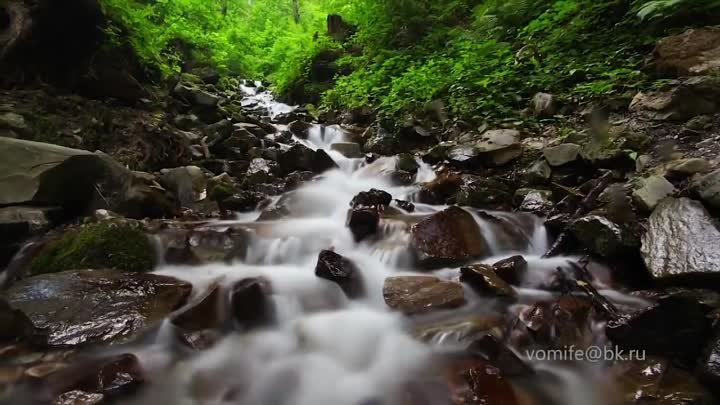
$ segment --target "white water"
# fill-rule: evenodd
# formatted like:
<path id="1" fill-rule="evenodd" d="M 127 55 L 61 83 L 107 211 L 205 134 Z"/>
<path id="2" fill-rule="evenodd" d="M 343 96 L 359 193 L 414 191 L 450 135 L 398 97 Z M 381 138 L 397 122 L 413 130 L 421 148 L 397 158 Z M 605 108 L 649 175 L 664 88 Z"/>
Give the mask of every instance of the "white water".
<path id="1" fill-rule="evenodd" d="M 137 399 L 138 404 L 157 404 L 329 405 L 402 404 L 405 383 L 418 380 L 432 365 L 432 354 L 441 346 L 458 341 L 457 331 L 436 335 L 427 345 L 412 337 L 409 321 L 387 309 L 382 296 L 383 281 L 388 276 L 414 272 L 408 254 L 408 219 L 443 209 L 439 206 L 421 206 L 419 212 L 383 221 L 384 238 L 379 241 L 356 243 L 345 223 L 350 200 L 360 192 L 375 188 L 387 191 L 397 199 L 410 199 L 418 186 L 394 186 L 388 178 L 395 165 L 395 158 L 382 158 L 367 166 L 361 159 L 349 159 L 329 149 L 331 143 L 347 141 L 341 128 L 313 126 L 307 140 L 296 140 L 313 148 L 327 150 L 340 169 L 328 172 L 295 192 L 289 205 L 292 215 L 281 220 L 264 223 L 263 230 L 254 236 L 246 260 L 228 265 L 219 263 L 193 267 L 163 266 L 155 272 L 190 281 L 197 296 L 214 284 L 229 284 L 247 277 L 262 276 L 270 280 L 279 320 L 277 327 L 243 335 L 231 334 L 214 347 L 173 365 L 164 353 L 169 343 L 160 338 L 154 346 L 146 346 L 137 351 L 147 370 L 155 370 L 154 383 Z M 515 254 L 524 254 L 531 269 L 518 292 L 521 303 L 553 299 L 554 294 L 538 289 L 553 272 L 574 258 L 540 259 L 550 244 L 541 220 L 521 221 L 515 214 L 489 213 L 510 226 L 522 229 L 528 243 L 519 248 L 504 250 L 497 234 L 503 230 L 484 216 L 472 212 L 488 241 L 494 256 L 483 261 L 491 263 Z M 348 300 L 337 285 L 314 275 L 319 250 L 330 248 L 354 261 L 363 275 L 368 296 L 361 300 Z M 594 405 L 600 402 L 600 393 L 579 388 L 592 382 L 564 369 L 553 369 L 562 387 L 553 393 L 554 403 L 572 405 Z M 269 93 L 255 93 L 253 88 L 243 88 L 250 101 L 263 104 L 273 116 L 294 108 L 273 102 Z M 416 183 L 431 181 L 435 175 L 431 167 L 421 162 Z M 256 213 L 216 226 L 238 226 L 257 217 Z M 476 297 L 469 297 L 468 311 L 491 304 Z M 445 269 L 434 272 L 440 277 L 457 278 L 457 269 Z"/>

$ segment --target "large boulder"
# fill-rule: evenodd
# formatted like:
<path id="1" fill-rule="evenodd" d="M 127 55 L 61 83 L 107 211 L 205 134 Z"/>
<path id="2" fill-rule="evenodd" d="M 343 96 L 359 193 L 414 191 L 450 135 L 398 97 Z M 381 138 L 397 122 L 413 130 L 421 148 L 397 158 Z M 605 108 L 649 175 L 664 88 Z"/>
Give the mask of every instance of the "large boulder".
<path id="1" fill-rule="evenodd" d="M 348 259 L 332 251 L 326 250 L 322 250 L 319 255 L 315 270 L 315 274 L 319 277 L 337 283 L 349 298 L 360 298 L 365 294 L 364 285 L 361 273 L 355 264 Z"/>
<path id="2" fill-rule="evenodd" d="M 421 266 L 428 268 L 441 267 L 461 264 L 469 260 L 483 256 L 489 253 L 489 248 L 474 217 L 469 212 L 454 206 L 432 215 L 415 224 L 411 230 L 411 245 Z"/>
<path id="3" fill-rule="evenodd" d="M 657 70 L 661 75 L 680 77 L 690 75 L 698 75 L 720 73 L 720 29 L 714 28 L 700 28 L 688 30 L 681 34 L 664 38 L 658 42 L 654 52 L 654 63 Z"/>
<path id="4" fill-rule="evenodd" d="M 600 215 L 589 215 L 573 221 L 570 227 L 572 235 L 585 247 L 591 252 L 600 256 L 611 259 L 631 252 L 639 247 L 639 242 L 635 236 L 625 228 Z"/>
<path id="5" fill-rule="evenodd" d="M 196 166 L 185 166 L 176 168 L 163 170 L 159 180 L 162 185 L 167 189 L 175 193 L 177 199 L 182 206 L 191 208 L 194 207 L 196 201 L 201 200 L 203 195 L 206 191 L 207 179 L 202 169 Z"/>
<path id="6" fill-rule="evenodd" d="M 337 165 L 327 153 L 321 149 L 315 151 L 301 144 L 297 144 L 280 154 L 278 160 L 279 169 L 284 175 L 294 171 L 311 171 L 315 173 L 320 173 L 337 167 Z"/>
<path id="7" fill-rule="evenodd" d="M 698 76 L 681 80 L 668 88 L 650 92 L 640 92 L 633 99 L 630 106 L 630 110 L 654 120 L 686 120 L 700 115 L 717 113 L 720 109 L 720 101 L 718 101 L 720 93 L 720 78 L 708 76 Z"/>
<path id="8" fill-rule="evenodd" d="M 10 306 L 25 313 L 37 328 L 46 330 L 48 334 L 48 344 L 54 346 L 117 342 L 127 340 L 138 332 L 163 320 L 168 314 L 182 305 L 190 294 L 191 285 L 170 277 L 151 274 L 125 273 L 113 270 L 81 270 L 42 275 L 19 281 L 1 294 Z"/>
<path id="9" fill-rule="evenodd" d="M 687 198 L 667 198 L 660 203 L 650 217 L 647 226 L 647 232 L 643 235 L 641 252 L 646 265 L 653 277 L 660 280 L 671 278 L 678 278 L 682 279 L 707 276 L 720 277 L 720 232 L 716 223 L 701 203 Z"/>
<path id="10" fill-rule="evenodd" d="M 463 286 L 458 283 L 443 280 L 430 276 L 399 276 L 386 278 L 383 288 L 383 294 L 386 304 L 390 307 L 409 315 L 424 313 L 442 309 L 451 309 L 463 306 L 465 302 Z"/>
<path id="11" fill-rule="evenodd" d="M 458 173 L 445 171 L 441 173 L 432 181 L 421 184 L 418 196 L 420 202 L 432 204 L 445 204 L 447 200 L 453 197 L 457 194 L 464 182 L 463 177 Z"/>

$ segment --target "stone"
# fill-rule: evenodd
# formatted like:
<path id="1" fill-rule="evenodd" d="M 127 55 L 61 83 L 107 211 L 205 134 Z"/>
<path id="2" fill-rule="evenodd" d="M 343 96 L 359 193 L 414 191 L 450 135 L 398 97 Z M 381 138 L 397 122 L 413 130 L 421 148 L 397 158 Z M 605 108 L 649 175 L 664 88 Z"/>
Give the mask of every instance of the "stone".
<path id="1" fill-rule="evenodd" d="M 288 124 L 287 128 L 291 133 L 299 138 L 303 139 L 307 139 L 309 135 L 309 131 L 312 125 L 303 121 L 297 120 Z"/>
<path id="2" fill-rule="evenodd" d="M 697 175 L 692 178 L 691 185 L 691 189 L 705 204 L 714 209 L 720 209 L 720 170 L 716 170 L 705 175 Z"/>
<path id="3" fill-rule="evenodd" d="M 223 299 L 224 295 L 222 289 L 216 285 L 210 288 L 185 306 L 171 315 L 169 320 L 176 326 L 187 332 L 197 331 L 219 327 L 223 323 L 225 316 L 223 312 Z"/>
<path id="4" fill-rule="evenodd" d="M 173 90 L 174 95 L 187 101 L 192 104 L 203 107 L 212 107 L 217 106 L 221 99 L 220 97 L 199 88 L 194 85 L 180 82 L 175 87 Z"/>
<path id="5" fill-rule="evenodd" d="M 431 204 L 444 204 L 451 198 L 457 194 L 464 182 L 462 177 L 459 173 L 453 172 L 442 172 L 432 181 L 421 184 L 418 196 L 420 202 Z"/>
<path id="6" fill-rule="evenodd" d="M 489 253 L 489 249 L 478 225 L 470 213 L 460 208 L 454 206 L 429 216 L 411 227 L 411 246 L 417 257 L 419 265 L 426 268 L 432 268 L 449 266 L 461 264 L 467 261 L 481 257 Z"/>
<path id="7" fill-rule="evenodd" d="M 396 170 L 410 173 L 414 174 L 418 172 L 419 166 L 415 159 L 413 155 L 409 153 L 402 153 L 397 155 Z"/>
<path id="8" fill-rule="evenodd" d="M 456 358 L 449 360 L 446 373 L 450 399 L 449 403 L 453 405 L 488 404 L 519 405 L 521 401 L 515 392 L 512 385 L 498 367 L 485 359 L 473 356 L 466 358 Z"/>
<path id="9" fill-rule="evenodd" d="M 537 190 L 531 189 L 525 196 L 519 208 L 521 211 L 532 212 L 542 215 L 546 215 L 551 211 L 554 206 L 554 202 L 552 200 L 552 191 L 546 190 Z"/>
<path id="10" fill-rule="evenodd" d="M 456 204 L 463 206 L 468 206 L 482 209 L 509 210 L 512 206 L 512 191 L 506 183 L 490 177 L 470 176 L 463 176 L 464 182 L 460 188 L 456 196 Z"/>
<path id="11" fill-rule="evenodd" d="M 395 201 L 397 206 L 408 213 L 411 213 L 415 211 L 415 205 L 411 202 L 404 200 L 400 200 L 396 199 Z"/>
<path id="12" fill-rule="evenodd" d="M 219 207 L 223 210 L 239 212 L 250 212 L 256 210 L 261 202 L 265 201 L 266 197 L 263 193 L 249 190 L 240 190 L 231 196 L 218 201 Z"/>
<path id="13" fill-rule="evenodd" d="M 173 124 L 179 129 L 185 131 L 189 131 L 193 129 L 197 128 L 202 125 L 202 123 L 197 115 L 193 114 L 179 114 L 173 118 Z"/>
<path id="14" fill-rule="evenodd" d="M 155 250 L 147 235 L 135 224 L 121 220 L 108 220 L 69 229 L 57 238 L 49 241 L 37 252 L 28 269 L 29 274 L 53 273 L 81 268 L 92 268 L 115 269 L 134 272 L 145 272 L 153 269 L 156 259 Z"/>
<path id="15" fill-rule="evenodd" d="M 460 281 L 469 285 L 479 294 L 503 297 L 515 297 L 515 290 L 495 273 L 492 266 L 485 264 L 476 264 L 471 266 L 461 267 L 460 272 Z"/>
<path id="16" fill-rule="evenodd" d="M 167 264 L 190 265 L 196 265 L 217 262 L 231 263 L 235 260 L 243 260 L 246 256 L 250 240 L 248 232 L 241 228 L 235 228 L 231 227 L 223 231 L 214 229 L 210 227 L 197 227 L 189 231 L 183 232 L 169 231 L 159 235 L 165 249 L 164 257 Z"/>
<path id="17" fill-rule="evenodd" d="M 381 155 L 392 155 L 399 147 L 399 140 L 388 131 L 382 128 L 369 127 L 362 136 L 362 139 L 366 139 L 364 146 L 365 152 L 375 153 Z"/>
<path id="18" fill-rule="evenodd" d="M 607 337 L 615 344 L 624 349 L 646 350 L 650 354 L 656 354 L 670 357 L 686 361 L 693 361 L 700 353 L 711 333 L 711 324 L 708 318 L 709 308 L 690 298 L 682 296 L 671 295 L 660 299 L 653 305 L 641 311 L 608 323 L 606 330 Z"/>
<path id="19" fill-rule="evenodd" d="M 246 181 L 248 185 L 257 185 L 257 184 L 270 182 L 273 178 L 272 172 L 273 170 L 268 160 L 261 158 L 256 158 L 251 161 L 246 173 L 245 181 Z"/>
<path id="20" fill-rule="evenodd" d="M 580 153 L 581 149 L 580 145 L 569 143 L 565 143 L 543 149 L 543 155 L 550 166 L 556 167 L 577 161 L 580 157 Z"/>
<path id="21" fill-rule="evenodd" d="M 365 289 L 362 275 L 356 265 L 348 259 L 334 252 L 327 250 L 322 250 L 319 255 L 315 270 L 316 276 L 333 282 L 337 284 L 349 298 L 353 299 L 362 298 L 365 294 Z"/>
<path id="22" fill-rule="evenodd" d="M 529 184 L 543 184 L 549 180 L 552 174 L 552 170 L 550 166 L 545 159 L 539 160 L 530 165 L 523 173 L 523 180 Z"/>
<path id="23" fill-rule="evenodd" d="M 557 107 L 555 97 L 551 94 L 541 92 L 534 94 L 531 105 L 534 117 L 545 118 L 549 118 L 555 115 L 557 111 Z"/>
<path id="24" fill-rule="evenodd" d="M 251 149 L 262 146 L 262 142 L 259 138 L 245 129 L 235 129 L 230 135 L 219 135 L 211 139 L 208 145 L 208 150 L 215 156 L 228 159 L 246 159 Z"/>
<path id="25" fill-rule="evenodd" d="M 53 222 L 61 218 L 57 209 L 52 208 L 15 206 L 0 208 L 0 244 L 16 242 L 47 230 L 50 228 Z"/>
<path id="26" fill-rule="evenodd" d="M 23 116 L 19 114 L 11 112 L 7 112 L 3 113 L 0 113 L 0 129 L 4 129 L 9 130 L 16 131 L 19 133 L 26 133 L 29 129 L 28 125 L 25 120 Z"/>
<path id="27" fill-rule="evenodd" d="M 690 75 L 698 75 L 720 73 L 720 29 L 714 28 L 699 28 L 688 30 L 681 34 L 663 38 L 657 43 L 654 53 L 654 61 L 657 71 L 662 75 L 678 77 Z"/>
<path id="28" fill-rule="evenodd" d="M 619 400 L 626 404 L 637 404 L 641 403 L 661 405 L 669 405 L 687 403 L 710 405 L 715 402 L 711 393 L 702 387 L 698 381 L 690 372 L 676 366 L 669 360 L 662 356 L 648 356 L 642 355 L 642 359 L 616 362 L 607 372 L 617 382 L 616 386 L 620 392 Z"/>
<path id="29" fill-rule="evenodd" d="M 630 105 L 630 110 L 650 119 L 659 120 L 683 121 L 700 115 L 713 114 L 720 110 L 720 103 L 717 98 L 720 93 L 720 78 L 708 76 L 698 76 L 680 80 L 670 88 L 649 92 L 640 92 L 633 99 Z"/>
<path id="30" fill-rule="evenodd" d="M 515 285 L 519 285 L 528 269 L 528 264 L 523 256 L 516 255 L 499 261 L 492 265 L 494 273 L 508 284 Z"/>
<path id="31" fill-rule="evenodd" d="M 670 162 L 666 165 L 666 169 L 670 175 L 681 176 L 691 176 L 698 173 L 703 173 L 709 171 L 711 167 L 710 163 L 706 159 L 698 158 L 688 158 L 686 159 L 681 159 Z"/>
<path id="32" fill-rule="evenodd" d="M 338 167 L 332 159 L 324 150 L 320 149 L 315 151 L 301 144 L 297 144 L 280 154 L 278 161 L 279 169 L 281 173 L 286 174 L 296 171 L 311 171 L 315 173 L 320 173 Z"/>
<path id="33" fill-rule="evenodd" d="M 376 234 L 379 228 L 380 220 L 380 214 L 378 209 L 373 207 L 356 207 L 351 210 L 348 215 L 347 225 L 353 235 L 356 242 L 360 242 L 368 237 Z"/>
<path id="34" fill-rule="evenodd" d="M 165 169 L 161 171 L 162 174 L 159 179 L 160 183 L 167 189 L 173 191 L 176 195 L 178 200 L 182 206 L 190 208 L 194 207 L 196 201 L 201 200 L 206 191 L 207 179 L 202 169 L 196 166 L 186 166 L 170 169 Z"/>
<path id="35" fill-rule="evenodd" d="M 35 327 L 32 322 L 22 311 L 12 308 L 4 299 L 0 297 L 0 342 L 6 343 L 11 342 L 21 341 L 25 340 L 35 344 L 41 344 L 45 343 L 46 337 L 43 332 Z"/>
<path id="36" fill-rule="evenodd" d="M 1 294 L 10 305 L 26 314 L 37 328 L 48 330 L 48 345 L 55 346 L 102 343 L 112 343 L 126 341 L 144 329 L 161 321 L 171 312 L 184 304 L 191 291 L 191 285 L 173 278 L 152 274 L 127 273 L 114 270 L 78 270 L 36 276 L 16 282 Z"/>
<path id="37" fill-rule="evenodd" d="M 362 158 L 363 156 L 362 147 L 358 143 L 350 142 L 340 142 L 338 143 L 334 143 L 330 145 L 330 150 L 336 151 L 340 153 L 344 156 L 348 158 Z"/>
<path id="38" fill-rule="evenodd" d="M 686 198 L 667 198 L 659 204 L 648 220 L 647 231 L 642 237 L 641 253 L 647 267 L 653 277 L 658 280 L 708 275 L 720 276 L 720 232 L 714 220 L 700 202 Z"/>
<path id="39" fill-rule="evenodd" d="M 240 328 L 245 330 L 269 325 L 275 322 L 276 318 L 276 309 L 271 297 L 272 292 L 270 282 L 262 277 L 256 277 L 252 278 L 247 278 L 239 281 L 232 286 L 230 292 L 230 308 L 231 314 L 236 323 Z"/>
<path id="40" fill-rule="evenodd" d="M 358 194 L 351 200 L 350 205 L 353 208 L 362 206 L 369 207 L 386 207 L 390 205 L 392 201 L 392 196 L 388 193 L 384 191 L 376 189 L 372 189 L 365 192 L 361 192 Z"/>
<path id="41" fill-rule="evenodd" d="M 502 166 L 518 158 L 522 153 L 522 146 L 520 142 L 520 131 L 509 129 L 487 130 L 477 141 L 460 144 L 449 149 L 447 155 L 448 159 L 454 164 L 461 167 L 472 168 L 479 168 L 483 166 Z"/>
<path id="42" fill-rule="evenodd" d="M 339 168 L 338 166 L 332 158 L 322 149 L 318 149 L 315 153 L 311 169 L 315 173 L 322 173 L 326 171 Z"/>
<path id="43" fill-rule="evenodd" d="M 639 247 L 639 241 L 626 230 L 619 225 L 602 216 L 596 215 L 589 215 L 573 221 L 570 226 L 570 230 L 573 236 L 585 247 L 591 252 L 600 256 L 611 259 L 631 252 Z"/>
<path id="44" fill-rule="evenodd" d="M 661 176 L 651 176 L 649 177 L 640 179 L 638 183 L 639 187 L 634 190 L 632 194 L 633 200 L 643 209 L 647 211 L 653 211 L 658 204 L 664 199 L 674 194 L 676 190 L 672 183 L 671 183 Z"/>
<path id="45" fill-rule="evenodd" d="M 443 280 L 429 276 L 399 276 L 397 277 L 390 277 L 385 280 L 383 288 L 383 297 L 388 306 L 409 315 L 431 312 L 437 310 L 457 308 L 465 304 L 463 287 L 459 283 Z"/>

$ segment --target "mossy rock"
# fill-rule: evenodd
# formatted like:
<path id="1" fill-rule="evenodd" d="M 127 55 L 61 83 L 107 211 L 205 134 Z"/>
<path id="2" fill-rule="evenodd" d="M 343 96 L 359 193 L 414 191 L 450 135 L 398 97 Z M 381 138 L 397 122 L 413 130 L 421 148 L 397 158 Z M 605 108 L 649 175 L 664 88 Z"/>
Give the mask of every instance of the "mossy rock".
<path id="1" fill-rule="evenodd" d="M 221 201 L 232 196 L 237 193 L 238 190 L 231 184 L 221 182 L 212 186 L 208 187 L 208 199 L 214 201 Z"/>
<path id="2" fill-rule="evenodd" d="M 152 270 L 155 264 L 156 258 L 154 248 L 144 232 L 131 224 L 122 222 L 108 221 L 85 225 L 68 231 L 59 238 L 49 243 L 30 264 L 29 274 L 33 275 L 80 269 L 114 269 L 135 272 L 143 272 Z"/>

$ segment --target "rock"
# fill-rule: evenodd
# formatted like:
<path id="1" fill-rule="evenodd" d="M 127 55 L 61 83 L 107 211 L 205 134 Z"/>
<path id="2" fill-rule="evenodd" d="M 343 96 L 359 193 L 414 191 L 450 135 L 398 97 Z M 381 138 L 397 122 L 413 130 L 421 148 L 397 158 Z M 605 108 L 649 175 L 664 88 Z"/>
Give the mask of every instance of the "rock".
<path id="1" fill-rule="evenodd" d="M 57 209 L 51 208 L 16 206 L 10 207 L 0 208 L 0 244 L 16 242 L 47 230 L 51 227 L 52 222 L 59 220 L 61 218 Z"/>
<path id="2" fill-rule="evenodd" d="M 641 251 L 646 265 L 652 276 L 656 279 L 661 280 L 674 277 L 688 277 L 710 275 L 720 276 L 720 233 L 713 219 L 699 202 L 685 198 L 668 198 L 660 203 L 650 217 L 647 226 L 647 232 L 643 235 Z"/>
<path id="3" fill-rule="evenodd" d="M 522 211 L 538 213 L 538 214 L 545 215 L 551 211 L 554 206 L 552 199 L 552 191 L 546 190 L 530 190 L 525 196 L 519 208 Z"/>
<path id="4" fill-rule="evenodd" d="M 366 192 L 361 192 L 354 197 L 350 203 L 350 206 L 354 208 L 362 206 L 369 207 L 385 207 L 389 206 L 392 201 L 392 196 L 388 193 L 384 191 L 376 189 L 372 189 Z"/>
<path id="5" fill-rule="evenodd" d="M 581 148 L 578 144 L 567 143 L 543 149 L 543 155 L 550 166 L 555 167 L 574 162 L 579 159 Z"/>
<path id="6" fill-rule="evenodd" d="M 711 332 L 711 324 L 708 318 L 709 308 L 688 297 L 671 295 L 660 299 L 650 307 L 639 312 L 616 321 L 609 322 L 606 328 L 606 334 L 613 343 L 625 349 L 645 350 L 649 353 L 667 356 L 687 361 L 693 361 L 700 353 Z"/>
<path id="7" fill-rule="evenodd" d="M 185 131 L 189 131 L 193 129 L 197 128 L 202 125 L 202 123 L 197 115 L 193 114 L 181 114 L 173 117 L 173 124 L 179 129 Z"/>
<path id="8" fill-rule="evenodd" d="M 532 105 L 533 115 L 536 117 L 545 118 L 549 118 L 555 115 L 557 111 L 557 107 L 555 97 L 551 94 L 539 92 L 534 95 L 532 101 Z"/>
<path id="9" fill-rule="evenodd" d="M 127 340 L 143 329 L 159 322 L 172 311 L 182 305 L 190 294 L 191 285 L 170 277 L 151 274 L 125 273 L 113 270 L 83 270 L 41 275 L 18 281 L 2 294 L 10 305 L 26 314 L 37 328 L 46 329 L 48 333 L 48 344 L 52 346 L 115 342 Z"/>
<path id="10" fill-rule="evenodd" d="M 22 311 L 12 308 L 4 299 L 0 298 L 0 342 L 5 343 L 26 340 L 36 344 L 41 344 L 45 343 L 46 338 L 43 333 L 34 326 L 32 322 Z"/>
<path id="11" fill-rule="evenodd" d="M 207 179 L 202 169 L 196 166 L 187 166 L 170 169 L 161 170 L 162 174 L 159 180 L 162 185 L 169 190 L 173 191 L 176 195 L 178 200 L 182 206 L 190 208 L 194 207 L 196 201 L 201 200 L 206 190 Z"/>
<path id="12" fill-rule="evenodd" d="M 465 143 L 451 148 L 448 152 L 448 159 L 453 163 L 461 167 L 474 168 L 478 168 L 484 166 L 502 166 L 518 158 L 522 153 L 522 146 L 519 140 L 520 136 L 520 132 L 516 130 L 505 129 L 487 131 L 481 136 L 479 140 L 473 143 Z"/>
<path id="13" fill-rule="evenodd" d="M 348 259 L 338 254 L 328 250 L 324 250 L 320 252 L 315 270 L 316 276 L 333 282 L 339 285 L 342 290 L 349 298 L 353 299 L 362 298 L 365 294 L 365 288 L 361 273 L 354 263 Z"/>
<path id="14" fill-rule="evenodd" d="M 506 282 L 496 275 L 492 266 L 484 264 L 476 264 L 471 266 L 461 267 L 460 272 L 460 281 L 471 286 L 478 294 L 505 297 L 513 297 L 516 295 L 514 290 Z"/>
<path id="15" fill-rule="evenodd" d="M 363 154 L 361 146 L 357 143 L 351 142 L 341 142 L 339 143 L 334 143 L 330 145 L 330 150 L 336 151 L 340 153 L 344 156 L 348 158 L 362 158 Z"/>
<path id="16" fill-rule="evenodd" d="M 675 120 L 680 121 L 689 119 L 699 115 L 712 114 L 720 110 L 720 102 L 717 101 L 720 94 L 720 78 L 705 76 L 698 76 L 681 80 L 673 88 L 649 92 L 640 92 L 633 99 L 630 105 L 630 110 L 651 119 L 658 120 Z"/>
<path id="17" fill-rule="evenodd" d="M 207 67 L 199 67 L 191 69 L 191 74 L 195 75 L 198 79 L 202 81 L 203 83 L 208 84 L 216 85 L 219 81 L 221 77 L 220 73 L 214 68 L 205 66 Z"/>
<path id="18" fill-rule="evenodd" d="M 549 180 L 552 174 L 552 170 L 550 166 L 546 160 L 538 160 L 526 169 L 523 174 L 523 180 L 529 184 L 543 184 Z"/>
<path id="19" fill-rule="evenodd" d="M 389 132 L 383 128 L 369 127 L 362 136 L 362 138 L 367 140 L 364 145 L 364 150 L 367 152 L 383 155 L 392 155 L 399 147 L 399 140 Z"/>
<path id="20" fill-rule="evenodd" d="M 223 305 L 224 305 L 223 299 L 224 295 L 222 289 L 216 285 L 209 288 L 209 289 L 182 308 L 171 315 L 169 320 L 176 326 L 187 332 L 200 331 L 200 330 L 216 328 L 222 325 L 225 317 Z"/>
<path id="21" fill-rule="evenodd" d="M 695 174 L 709 171 L 711 167 L 710 163 L 706 159 L 698 158 L 690 158 L 686 159 L 681 159 L 670 162 L 666 165 L 666 169 L 670 175 L 681 176 L 691 176 Z"/>
<path id="22" fill-rule="evenodd" d="M 589 215 L 573 221 L 570 227 L 572 234 L 583 246 L 587 248 L 593 253 L 603 257 L 612 259 L 627 253 L 639 247 L 639 241 L 626 230 L 617 224 L 604 217 L 597 215 Z"/>
<path id="23" fill-rule="evenodd" d="M 299 138 L 303 139 L 307 139 L 309 135 L 309 131 L 312 125 L 303 121 L 296 120 L 288 124 L 287 128 L 291 133 Z"/>
<path id="24" fill-rule="evenodd" d="M 512 206 L 512 192 L 509 186 L 503 182 L 492 178 L 476 176 L 464 176 L 464 183 L 460 188 L 455 201 L 458 205 L 484 209 L 509 210 Z"/>
<path id="25" fill-rule="evenodd" d="M 448 380 L 447 384 L 450 390 L 451 405 L 490 404 L 517 405 L 521 403 L 511 384 L 505 377 L 502 371 L 485 359 L 472 357 L 465 359 L 453 359 L 448 366 L 447 376 Z"/>
<path id="26" fill-rule="evenodd" d="M 593 302 L 587 298 L 578 296 L 566 295 L 551 301 L 540 301 L 518 313 L 517 322 L 508 333 L 511 338 L 510 343 L 519 350 L 524 347 L 537 347 L 536 345 L 553 348 L 586 347 L 595 337 L 593 331 L 587 326 L 599 320 L 593 318 Z"/>
<path id="27" fill-rule="evenodd" d="M 438 175 L 436 179 L 422 184 L 418 193 L 419 201 L 424 203 L 433 204 L 444 204 L 460 190 L 460 188 L 464 183 L 462 176 L 458 173 L 454 172 L 443 172 Z"/>
<path id="28" fill-rule="evenodd" d="M 398 207 L 403 210 L 409 213 L 411 213 L 415 211 L 415 205 L 409 201 L 401 200 L 396 199 L 395 201 Z"/>
<path id="29" fill-rule="evenodd" d="M 715 28 L 699 28 L 688 30 L 681 34 L 664 38 L 659 41 L 654 52 L 654 61 L 657 71 L 662 75 L 680 77 L 690 75 L 698 75 L 720 73 L 720 30 Z"/>
<path id="30" fill-rule="evenodd" d="M 248 329 L 265 326 L 275 322 L 276 316 L 276 310 L 273 302 L 271 299 L 271 287 L 269 281 L 261 277 L 247 278 L 239 281 L 231 288 L 230 295 L 230 307 L 233 318 L 238 325 L 243 329 Z"/>
<path id="31" fill-rule="evenodd" d="M 456 207 L 451 207 L 426 218 L 414 225 L 411 230 L 411 246 L 417 256 L 419 264 L 423 267 L 430 268 L 457 265 L 472 259 L 478 258 L 488 253 L 488 247 L 478 225 L 472 215 L 463 209 Z"/>
<path id="32" fill-rule="evenodd" d="M 418 172 L 419 166 L 415 159 L 413 155 L 409 153 L 402 153 L 397 156 L 397 160 L 395 168 L 399 171 L 402 171 L 414 174 Z"/>
<path id="33" fill-rule="evenodd" d="M 700 176 L 694 176 L 691 182 L 691 190 L 706 204 L 710 207 L 716 209 L 720 209 L 720 170 L 716 170 L 708 174 Z"/>
<path id="34" fill-rule="evenodd" d="M 262 141 L 256 136 L 245 129 L 236 129 L 229 135 L 220 135 L 213 138 L 208 145 L 208 150 L 215 156 L 228 159 L 246 159 L 249 155 L 251 149 L 262 146 Z"/>
<path id="35" fill-rule="evenodd" d="M 130 223 L 109 220 L 96 223 L 89 224 L 68 230 L 58 238 L 47 243 L 30 263 L 29 274 L 53 273 L 81 268 L 93 268 L 114 269 L 133 272 L 143 272 L 152 270 L 156 260 L 154 248 L 148 237 L 142 230 Z"/>
<path id="36" fill-rule="evenodd" d="M 444 141 L 437 144 L 432 147 L 424 154 L 422 156 L 423 161 L 432 164 L 438 163 L 448 159 L 448 155 L 449 151 L 456 143 Z"/>
<path id="37" fill-rule="evenodd" d="M 338 167 L 326 152 L 321 149 L 315 151 L 301 144 L 297 144 L 281 154 L 278 160 L 279 169 L 282 173 L 287 174 L 297 170 L 304 171 L 311 171 L 315 173 L 320 173 Z"/>
<path id="38" fill-rule="evenodd" d="M 508 284 L 515 285 L 519 285 L 528 269 L 528 263 L 522 256 L 516 255 L 497 262 L 492 265 L 494 273 Z"/>
<path id="39" fill-rule="evenodd" d="M 715 402 L 711 394 L 703 388 L 691 373 L 673 365 L 671 361 L 659 356 L 643 356 L 644 360 L 632 360 L 616 362 L 607 372 L 613 376 L 622 395 L 617 399 L 626 404 L 637 404 L 642 403 L 662 405 L 689 403 L 710 405 Z"/>
<path id="40" fill-rule="evenodd" d="M 685 128 L 694 131 L 703 131 L 711 129 L 713 125 L 714 120 L 712 116 L 708 115 L 700 115 L 688 120 L 685 124 Z"/>
<path id="41" fill-rule="evenodd" d="M 23 116 L 19 114 L 11 112 L 7 112 L 3 113 L 0 113 L 0 129 L 16 131 L 19 133 L 26 133 L 29 129 L 28 125 L 25 120 Z"/>
<path id="42" fill-rule="evenodd" d="M 485 334 L 485 335 L 473 341 L 466 350 L 469 355 L 481 357 L 496 366 L 505 376 L 531 376 L 535 372 L 532 367 L 522 359 L 511 349 L 492 334 Z"/>
<path id="43" fill-rule="evenodd" d="M 267 160 L 262 158 L 256 158 L 251 161 L 249 166 L 246 172 L 246 176 L 245 180 L 249 185 L 253 185 L 270 182 L 273 179 L 272 172 L 273 169 Z"/>
<path id="44" fill-rule="evenodd" d="M 179 82 L 173 90 L 174 95 L 194 105 L 205 107 L 213 107 L 217 105 L 221 99 L 221 98 L 197 87 L 193 84 Z"/>
<path id="45" fill-rule="evenodd" d="M 454 282 L 441 280 L 435 277 L 427 276 L 399 276 L 386 278 L 383 288 L 383 297 L 388 306 L 409 315 L 424 313 L 442 309 L 451 309 L 460 307 L 465 304 L 464 292 L 461 285 Z"/>
<path id="46" fill-rule="evenodd" d="M 241 212 L 250 212 L 256 210 L 260 203 L 266 199 L 264 193 L 247 190 L 240 190 L 231 196 L 218 201 L 219 207 L 223 210 Z"/>
<path id="47" fill-rule="evenodd" d="M 187 232 L 168 232 L 161 234 L 161 239 L 165 248 L 165 260 L 167 264 L 196 265 L 207 263 L 220 262 L 231 263 L 235 260 L 243 260 L 246 256 L 250 241 L 250 237 L 247 232 L 241 228 L 235 228 L 231 227 L 224 231 L 216 230 L 210 227 L 199 227 Z"/>
<path id="48" fill-rule="evenodd" d="M 697 373 L 700 379 L 709 389 L 717 394 L 720 389 L 718 385 L 720 382 L 720 337 L 716 330 L 710 342 L 706 347 L 698 363 Z"/>
<path id="49" fill-rule="evenodd" d="M 373 207 L 356 207 L 351 210 L 348 216 L 347 225 L 353 235 L 356 242 L 359 242 L 370 236 L 376 234 L 379 228 L 380 218 L 380 214 L 378 209 Z"/>
<path id="50" fill-rule="evenodd" d="M 642 208 L 648 211 L 652 211 L 662 200 L 672 195 L 676 191 L 674 186 L 662 176 L 652 176 L 638 180 L 639 187 L 632 194 L 633 200 Z"/>

